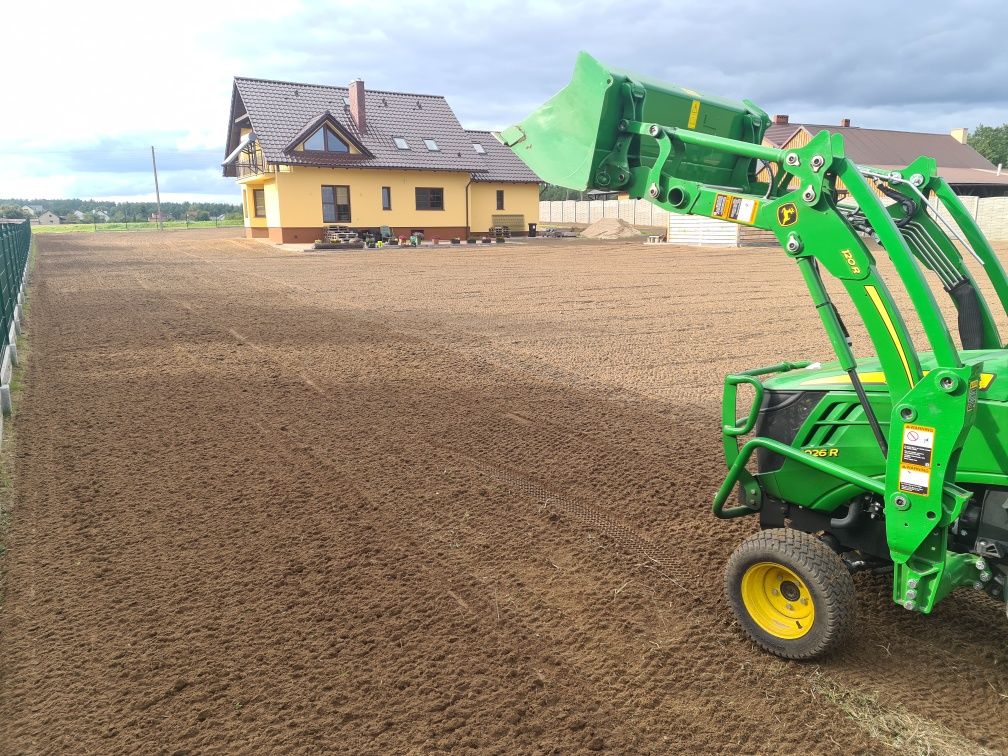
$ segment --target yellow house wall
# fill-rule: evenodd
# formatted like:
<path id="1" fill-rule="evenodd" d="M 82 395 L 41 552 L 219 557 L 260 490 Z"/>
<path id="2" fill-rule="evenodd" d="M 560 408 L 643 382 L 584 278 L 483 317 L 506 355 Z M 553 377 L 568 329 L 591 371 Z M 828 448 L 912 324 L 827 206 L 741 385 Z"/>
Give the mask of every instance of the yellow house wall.
<path id="1" fill-rule="evenodd" d="M 483 183 L 474 182 L 470 187 L 470 227 L 473 232 L 487 232 L 492 226 L 492 216 L 496 214 L 523 215 L 525 224 L 538 222 L 539 212 L 539 184 Z M 496 201 L 496 190 L 504 190 L 504 209 L 498 211 Z"/>
<path id="2" fill-rule="evenodd" d="M 279 195 L 274 177 L 258 176 L 254 178 L 242 181 L 243 207 L 245 226 L 257 228 L 278 227 L 281 219 Z M 266 217 L 255 217 L 254 189 L 263 189 L 266 208 Z"/>
<path id="3" fill-rule="evenodd" d="M 378 227 L 383 225 L 403 227 L 465 227 L 465 188 L 469 178 L 467 173 L 349 169 L 331 169 L 296 166 L 288 173 L 277 173 L 275 179 L 280 201 L 278 225 L 286 227 L 323 227 L 321 189 L 322 185 L 345 185 L 350 187 L 351 226 Z M 435 187 L 444 189 L 444 210 L 416 210 L 415 191 L 416 187 Z M 391 211 L 382 210 L 381 189 L 384 185 L 391 188 Z"/>

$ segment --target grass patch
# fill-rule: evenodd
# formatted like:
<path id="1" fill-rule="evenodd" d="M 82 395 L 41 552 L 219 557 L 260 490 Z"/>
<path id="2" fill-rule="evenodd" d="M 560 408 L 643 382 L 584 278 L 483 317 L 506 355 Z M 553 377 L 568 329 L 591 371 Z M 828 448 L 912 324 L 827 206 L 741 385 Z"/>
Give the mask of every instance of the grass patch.
<path id="1" fill-rule="evenodd" d="M 877 696 L 842 686 L 819 673 L 813 680 L 811 690 L 813 695 L 824 699 L 841 710 L 853 721 L 873 738 L 887 744 L 899 753 L 920 756 L 999 756 L 996 752 L 985 748 L 971 739 L 944 726 L 908 712 L 892 709 L 879 702 Z"/>
<path id="2" fill-rule="evenodd" d="M 32 226 L 32 234 L 69 233 L 89 233 L 111 231 L 158 231 L 158 224 L 154 222 L 130 222 L 128 223 L 118 223 L 39 225 Z M 214 221 L 165 221 L 163 225 L 164 229 L 227 228 L 239 228 L 244 226 L 243 221 Z"/>

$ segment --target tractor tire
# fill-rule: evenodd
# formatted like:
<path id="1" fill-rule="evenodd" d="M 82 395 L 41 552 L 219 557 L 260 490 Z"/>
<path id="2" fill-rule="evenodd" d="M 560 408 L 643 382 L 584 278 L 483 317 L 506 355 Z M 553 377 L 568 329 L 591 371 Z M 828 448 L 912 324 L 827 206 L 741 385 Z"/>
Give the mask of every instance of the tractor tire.
<path id="1" fill-rule="evenodd" d="M 745 540 L 732 555 L 726 567 L 725 585 L 727 598 L 743 629 L 763 649 L 780 657 L 796 660 L 810 659 L 827 653 L 849 634 L 855 618 L 855 591 L 852 577 L 840 557 L 825 544 L 810 534 L 788 528 L 764 530 Z"/>

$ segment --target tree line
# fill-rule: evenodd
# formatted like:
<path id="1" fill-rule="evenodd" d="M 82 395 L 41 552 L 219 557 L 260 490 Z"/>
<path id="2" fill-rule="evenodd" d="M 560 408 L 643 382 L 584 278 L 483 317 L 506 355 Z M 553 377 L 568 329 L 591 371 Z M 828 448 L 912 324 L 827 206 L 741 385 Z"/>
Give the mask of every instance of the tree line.
<path id="1" fill-rule="evenodd" d="M 11 218 L 28 218 L 32 215 L 22 210 L 22 206 L 35 206 L 52 212 L 69 222 L 86 222 L 103 221 L 96 213 L 100 211 L 108 215 L 110 222 L 130 222 L 145 221 L 157 212 L 157 202 L 116 202 L 96 200 L 66 199 L 42 199 L 9 198 L 0 200 L 0 217 Z M 237 204 L 214 202 L 161 202 L 161 211 L 164 219 L 183 220 L 209 220 L 222 215 L 229 219 L 242 217 L 242 206 Z M 78 210 L 84 215 L 84 220 L 80 221 L 73 215 Z"/>
<path id="2" fill-rule="evenodd" d="M 995 127 L 978 125 L 967 138 L 968 144 L 995 165 L 1003 165 L 1008 169 L 1008 123 Z"/>

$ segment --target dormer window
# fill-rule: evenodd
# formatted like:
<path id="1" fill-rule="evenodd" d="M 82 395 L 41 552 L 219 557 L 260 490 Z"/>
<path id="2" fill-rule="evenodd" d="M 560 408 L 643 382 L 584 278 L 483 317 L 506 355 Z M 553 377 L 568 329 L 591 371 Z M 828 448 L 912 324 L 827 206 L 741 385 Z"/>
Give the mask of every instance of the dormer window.
<path id="1" fill-rule="evenodd" d="M 439 151 L 439 148 L 435 140 L 431 139 L 423 139 L 424 142 L 428 151 Z"/>
<path id="2" fill-rule="evenodd" d="M 405 138 L 401 137 L 394 137 L 394 142 L 396 147 L 400 150 L 409 150 L 410 148 L 408 143 Z"/>
<path id="3" fill-rule="evenodd" d="M 485 149 L 482 144 L 478 143 L 473 143 L 472 146 L 475 152 L 479 154 L 485 154 Z"/>
<path id="4" fill-rule="evenodd" d="M 350 151 L 347 143 L 337 135 L 335 131 L 328 126 L 322 126 L 310 135 L 303 143 L 303 149 L 306 151 L 311 151 L 341 153 L 347 153 Z"/>

